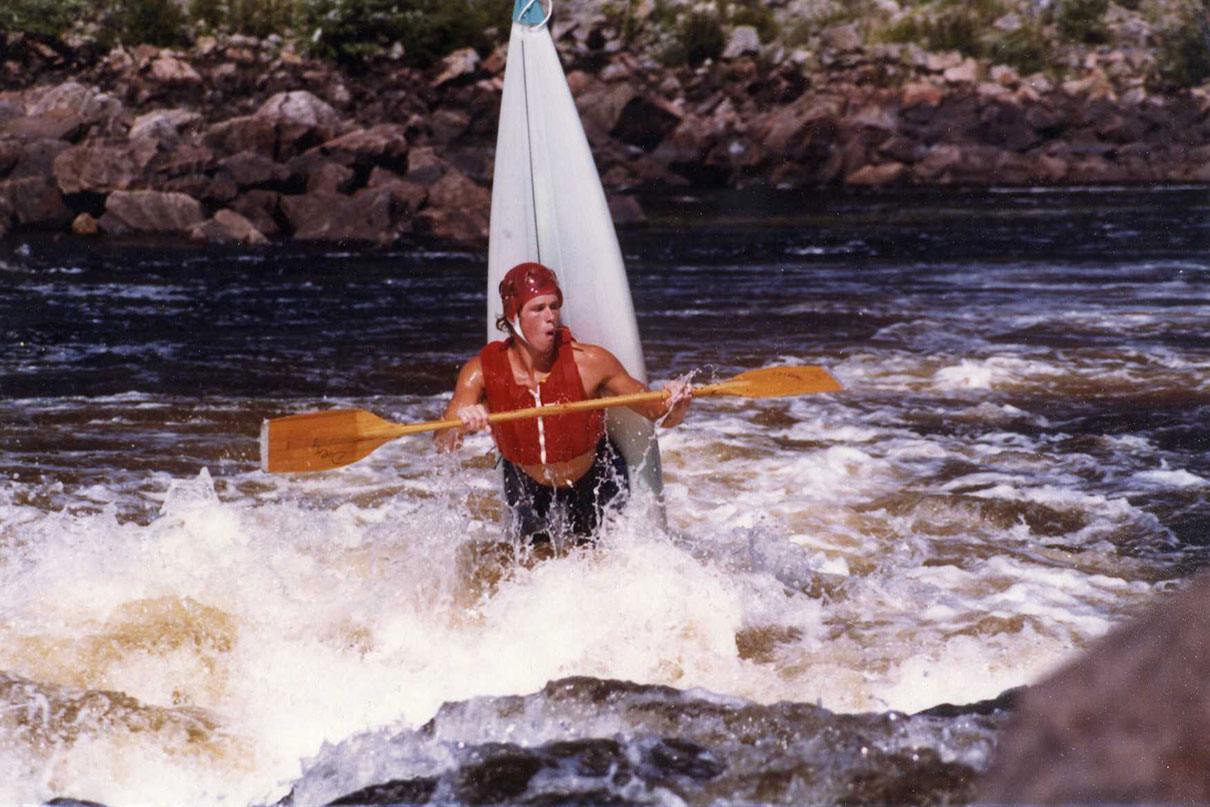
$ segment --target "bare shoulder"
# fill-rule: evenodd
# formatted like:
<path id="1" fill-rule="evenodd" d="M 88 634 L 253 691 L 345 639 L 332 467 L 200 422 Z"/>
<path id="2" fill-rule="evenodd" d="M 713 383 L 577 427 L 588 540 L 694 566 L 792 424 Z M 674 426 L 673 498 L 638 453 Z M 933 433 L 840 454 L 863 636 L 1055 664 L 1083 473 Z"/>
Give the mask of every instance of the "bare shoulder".
<path id="1" fill-rule="evenodd" d="M 588 370 L 599 372 L 603 375 L 610 375 L 622 366 L 620 361 L 607 349 L 602 346 L 573 341 L 571 345 L 577 366 L 581 371 Z"/>
<path id="2" fill-rule="evenodd" d="M 475 355 L 464 364 L 458 376 L 458 386 L 471 386 L 482 385 L 484 376 L 483 372 L 481 359 L 479 355 Z"/>

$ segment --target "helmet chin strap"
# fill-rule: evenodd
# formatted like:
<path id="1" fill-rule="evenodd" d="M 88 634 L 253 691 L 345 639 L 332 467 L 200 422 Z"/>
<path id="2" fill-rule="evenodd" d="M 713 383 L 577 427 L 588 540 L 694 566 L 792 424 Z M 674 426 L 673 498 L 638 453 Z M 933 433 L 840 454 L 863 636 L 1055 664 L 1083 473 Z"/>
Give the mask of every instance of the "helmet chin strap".
<path id="1" fill-rule="evenodd" d="M 514 336 L 526 345 L 532 348 L 532 345 L 524 336 L 520 326 L 519 314 L 511 320 L 509 320 L 509 324 L 512 326 Z"/>

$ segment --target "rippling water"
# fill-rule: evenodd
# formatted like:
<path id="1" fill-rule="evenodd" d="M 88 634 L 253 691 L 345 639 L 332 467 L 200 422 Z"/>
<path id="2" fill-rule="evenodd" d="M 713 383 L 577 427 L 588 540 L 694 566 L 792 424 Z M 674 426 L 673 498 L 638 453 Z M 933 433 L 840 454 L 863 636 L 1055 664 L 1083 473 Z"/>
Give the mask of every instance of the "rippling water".
<path id="1" fill-rule="evenodd" d="M 61 795 L 117 803 L 326 803 L 353 793 L 359 801 L 704 804 L 961 800 L 986 762 L 1010 699 L 959 709 L 1029 683 L 1205 564 L 1210 525 L 1210 201 L 1204 189 L 921 193 L 823 198 L 754 193 L 646 199 L 652 223 L 623 237 L 650 370 L 657 381 L 692 372 L 700 381 L 774 363 L 824 364 L 847 388 L 842 394 L 761 401 L 699 400 L 685 427 L 661 433 L 671 527 L 664 533 L 621 517 L 593 549 L 537 564 L 498 558 L 499 508 L 489 439 L 476 436 L 455 456 L 438 457 L 426 438 L 401 439 L 338 473 L 273 478 L 257 470 L 257 435 L 262 418 L 334 406 L 361 406 L 400 422 L 438 417 L 459 366 L 481 338 L 484 255 L 430 250 L 365 254 L 318 250 L 225 251 L 9 238 L 0 251 L 0 761 L 0 802 L 33 802 Z"/>

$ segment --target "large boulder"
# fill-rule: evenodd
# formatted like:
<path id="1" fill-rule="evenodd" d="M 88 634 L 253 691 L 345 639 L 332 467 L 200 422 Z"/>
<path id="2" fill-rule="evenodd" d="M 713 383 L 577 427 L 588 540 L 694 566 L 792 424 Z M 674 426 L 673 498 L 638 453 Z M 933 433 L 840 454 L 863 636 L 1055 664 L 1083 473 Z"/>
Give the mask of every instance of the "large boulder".
<path id="1" fill-rule="evenodd" d="M 259 231 L 267 236 L 273 236 L 281 230 L 277 220 L 280 208 L 281 195 L 275 191 L 270 190 L 254 189 L 244 193 L 232 201 L 230 207 L 243 216 Z"/>
<path id="2" fill-rule="evenodd" d="M 353 197 L 326 191 L 281 197 L 281 206 L 296 239 L 308 240 L 387 244 L 393 242 L 398 235 L 394 227 L 394 206 L 390 193 L 382 189 L 367 189 Z"/>
<path id="3" fill-rule="evenodd" d="M 246 150 L 218 162 L 220 170 L 225 171 L 239 189 L 254 188 L 278 188 L 289 180 L 292 174 L 288 167 L 272 160 L 258 152 Z"/>
<path id="4" fill-rule="evenodd" d="M 89 126 L 95 126 L 102 135 L 114 135 L 123 133 L 127 125 L 125 110 L 121 102 L 112 96 L 102 92 L 98 88 L 86 86 L 75 81 L 68 81 L 48 90 L 29 106 L 27 115 L 34 118 L 46 115 L 69 113 L 77 117 Z"/>
<path id="5" fill-rule="evenodd" d="M 637 146 L 647 151 L 653 151 L 670 132 L 676 128 L 684 117 L 680 109 L 657 95 L 643 93 L 635 95 L 622 107 L 614 124 L 608 134 L 626 144 Z"/>
<path id="6" fill-rule="evenodd" d="M 0 182 L 0 199 L 14 221 L 24 226 L 42 228 L 63 228 L 71 222 L 72 214 L 66 205 L 59 190 L 45 177 L 27 177 L 25 178 Z"/>
<path id="7" fill-rule="evenodd" d="M 1210 804 L 1210 725 L 1210 581 L 1203 577 L 1186 591 L 1161 601 L 1151 612 L 1112 631 L 1076 660 L 1023 693 L 1012 721 L 1001 738 L 981 787 L 980 801 L 1001 804 Z"/>
<path id="8" fill-rule="evenodd" d="M 0 175 L 7 173 L 8 179 L 18 179 L 28 177 L 52 177 L 55 158 L 71 146 L 65 141 L 48 139 L 25 142 L 18 140 L 0 139 Z"/>
<path id="9" fill-rule="evenodd" d="M 277 157 L 298 153 L 335 137 L 341 129 L 340 117 L 331 106 L 305 89 L 276 94 L 265 101 L 252 117 L 273 123 L 277 134 Z"/>
<path id="10" fill-rule="evenodd" d="M 204 141 L 208 146 L 229 154 L 234 154 L 245 151 L 252 151 L 273 158 L 278 158 L 278 130 L 275 122 L 265 117 L 249 116 L 241 116 L 213 124 L 205 132 Z"/>
<path id="11" fill-rule="evenodd" d="M 480 57 L 474 48 L 466 47 L 452 52 L 443 58 L 439 66 L 437 74 L 431 82 L 431 86 L 438 87 L 454 82 L 466 81 L 473 78 L 480 64 Z"/>
<path id="12" fill-rule="evenodd" d="M 172 86 L 198 86 L 202 84 L 202 77 L 192 66 L 189 62 L 170 51 L 165 50 L 160 52 L 151 62 L 148 69 L 149 77 L 157 83 Z"/>
<path id="13" fill-rule="evenodd" d="M 102 231 L 113 234 L 138 233 L 187 233 L 205 220 L 204 210 L 198 201 L 181 193 L 144 190 L 120 191 L 111 192 L 106 200 L 104 213 L 99 222 Z"/>
<path id="14" fill-rule="evenodd" d="M 222 209 L 216 213 L 214 217 L 194 227 L 190 232 L 190 239 L 197 242 L 220 244 L 265 245 L 269 243 L 268 238 L 256 228 L 249 219 L 231 209 Z"/>
<path id="15" fill-rule="evenodd" d="M 349 167 L 364 168 L 379 166 L 396 171 L 406 171 L 409 148 L 405 127 L 397 124 L 381 123 L 367 129 L 358 129 L 325 142 L 314 149 L 329 159 Z"/>
<path id="16" fill-rule="evenodd" d="M 490 213 L 491 195 L 489 190 L 477 184 L 463 173 L 454 168 L 449 168 L 443 176 L 429 188 L 428 203 L 430 208 L 458 210 L 471 214 L 484 223 L 483 231 L 486 236 L 486 221 Z"/>
<path id="17" fill-rule="evenodd" d="M 134 119 L 128 134 L 130 139 L 150 138 L 172 145 L 179 143 L 182 133 L 199 130 L 204 118 L 199 113 L 183 109 L 153 110 Z"/>
<path id="18" fill-rule="evenodd" d="M 159 152 L 159 143 L 146 139 L 133 141 L 119 139 L 87 143 L 70 147 L 55 157 L 53 171 L 60 190 L 65 194 L 86 192 L 104 193 L 141 187 L 146 184 L 150 164 Z"/>
<path id="19" fill-rule="evenodd" d="M 410 181 L 386 169 L 380 168 L 373 168 L 367 183 L 367 188 L 379 188 L 387 190 L 391 195 L 398 210 L 414 215 L 428 199 L 428 187 L 418 183 Z"/>
<path id="20" fill-rule="evenodd" d="M 32 115 L 13 119 L 0 126 L 0 134 L 25 140 L 42 140 L 46 139 L 79 142 L 90 128 L 89 122 L 71 109 L 53 109 L 38 115 Z"/>

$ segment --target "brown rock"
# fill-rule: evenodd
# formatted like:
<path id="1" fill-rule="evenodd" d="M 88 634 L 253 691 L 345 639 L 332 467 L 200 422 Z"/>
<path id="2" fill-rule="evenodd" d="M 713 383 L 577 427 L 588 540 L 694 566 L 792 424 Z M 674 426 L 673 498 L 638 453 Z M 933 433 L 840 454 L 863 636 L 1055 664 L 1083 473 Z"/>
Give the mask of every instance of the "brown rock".
<path id="1" fill-rule="evenodd" d="M 306 188 L 308 193 L 315 193 L 323 191 L 335 193 L 347 193 L 352 190 L 354 179 L 354 173 L 352 169 L 331 161 L 326 161 L 314 167 L 308 174 Z"/>
<path id="2" fill-rule="evenodd" d="M 196 86 L 202 84 L 202 77 L 189 63 L 169 51 L 161 51 L 151 64 L 150 69 L 151 78 L 158 83 L 169 85 L 184 86 Z"/>
<path id="3" fill-rule="evenodd" d="M 632 97 L 621 109 L 613 126 L 609 131 L 610 135 L 627 144 L 637 146 L 647 151 L 653 151 L 667 135 L 678 126 L 685 116 L 677 107 L 657 95 L 639 94 Z"/>
<path id="4" fill-rule="evenodd" d="M 396 239 L 396 232 L 393 228 L 392 201 L 390 193 L 381 189 L 369 189 L 353 197 L 327 192 L 281 197 L 282 210 L 289 222 L 295 238 L 300 240 L 347 241 L 362 243 L 389 243 Z"/>
<path id="5" fill-rule="evenodd" d="M 433 139 L 437 144 L 447 144 L 465 134 L 469 128 L 471 123 L 470 115 L 460 109 L 448 109 L 444 108 L 438 110 L 431 115 L 429 123 Z"/>
<path id="6" fill-rule="evenodd" d="M 221 209 L 213 218 L 194 227 L 190 232 L 190 239 L 196 242 L 223 244 L 266 245 L 270 240 L 255 227 L 249 219 L 230 209 Z"/>
<path id="7" fill-rule="evenodd" d="M 188 196 L 179 193 L 144 190 L 128 191 L 116 190 L 106 198 L 105 211 L 99 222 L 102 230 L 112 234 L 161 232 L 188 233 L 205 219 L 200 202 Z"/>
<path id="8" fill-rule="evenodd" d="M 487 238 L 490 209 L 490 192 L 472 181 L 458 170 L 451 168 L 429 189 L 428 206 L 422 216 L 430 232 L 435 236 L 466 242 L 475 242 Z"/>
<path id="9" fill-rule="evenodd" d="M 667 165 L 680 166 L 691 166 L 701 162 L 714 145 L 715 137 L 708 124 L 695 116 L 688 116 L 665 138 L 653 153 L 653 157 Z"/>
<path id="10" fill-rule="evenodd" d="M 394 170 L 407 170 L 408 144 L 405 126 L 383 123 L 370 128 L 353 131 L 328 141 L 317 147 L 318 151 L 330 159 L 343 165 L 360 167 L 381 166 Z"/>
<path id="11" fill-rule="evenodd" d="M 69 143 L 59 140 L 41 140 L 29 142 L 23 142 L 15 140 L 0 140 L 0 173 L 7 171 L 9 179 L 18 179 L 28 177 L 52 177 L 54 161 L 62 152 L 70 147 Z"/>
<path id="12" fill-rule="evenodd" d="M 0 98 L 0 127 L 12 120 L 26 116 L 23 104 L 16 103 Z"/>
<path id="13" fill-rule="evenodd" d="M 910 174 L 908 167 L 900 163 L 894 162 L 874 165 L 870 164 L 863 166 L 845 177 L 844 182 L 849 185 L 875 187 L 900 184 L 907 180 Z"/>
<path id="14" fill-rule="evenodd" d="M 411 181 L 428 186 L 439 180 L 444 174 L 447 168 L 445 161 L 440 158 L 432 147 L 426 146 L 414 149 L 409 152 L 406 178 Z"/>
<path id="15" fill-rule="evenodd" d="M 601 138 L 615 128 L 625 107 L 640 94 L 634 85 L 624 82 L 613 84 L 596 83 L 576 97 L 576 104 L 590 140 Z"/>
<path id="16" fill-rule="evenodd" d="M 487 73 L 494 76 L 502 73 L 506 67 L 507 59 L 508 43 L 502 43 L 496 47 L 490 55 L 482 61 L 481 68 Z"/>
<path id="17" fill-rule="evenodd" d="M 315 141 L 299 147 L 298 152 L 333 138 L 340 130 L 340 118 L 332 107 L 305 89 L 275 94 L 271 97 L 254 113 L 254 117 L 273 122 L 277 127 L 280 144 L 298 141 Z"/>
<path id="18" fill-rule="evenodd" d="M 75 81 L 68 81 L 47 91 L 28 109 L 29 117 L 38 117 L 53 112 L 70 112 L 78 116 L 89 125 L 97 126 L 103 134 L 111 135 L 120 133 L 118 128 L 124 128 L 122 122 L 125 112 L 123 105 L 116 98 L 101 92 L 96 87 L 88 87 Z"/>
<path id="19" fill-rule="evenodd" d="M 229 154 L 251 151 L 273 158 L 277 156 L 278 146 L 278 135 L 276 123 L 264 117 L 244 116 L 217 123 L 208 128 L 203 141 L 209 146 Z"/>
<path id="20" fill-rule="evenodd" d="M 460 210 L 429 209 L 422 212 L 417 218 L 420 231 L 438 238 L 469 244 L 482 243 L 487 236 L 486 221 L 479 217 Z"/>
<path id="21" fill-rule="evenodd" d="M 169 178 L 178 178 L 192 175 L 199 176 L 217 168 L 217 155 L 210 149 L 204 146 L 186 143 L 166 150 L 160 142 L 160 147 L 149 163 L 153 182 L 161 182 Z"/>
<path id="22" fill-rule="evenodd" d="M 275 235 L 281 230 L 277 220 L 281 195 L 273 190 L 249 190 L 237 198 L 231 203 L 231 208 L 249 220 L 256 229 L 265 235 L 270 237 Z"/>
<path id="23" fill-rule="evenodd" d="M 946 51 L 942 52 L 931 52 L 927 54 L 925 67 L 928 71 L 938 73 L 943 73 L 948 70 L 959 66 L 963 62 L 964 58 L 958 51 Z"/>
<path id="24" fill-rule="evenodd" d="M 146 185 L 149 166 L 158 153 L 158 144 L 149 140 L 128 141 L 124 140 L 112 140 L 78 145 L 66 149 L 55 158 L 53 171 L 60 190 L 66 194 L 85 192 L 103 193 L 140 187 Z"/>
<path id="25" fill-rule="evenodd" d="M 388 170 L 376 167 L 372 171 L 366 187 L 384 189 L 391 193 L 394 202 L 398 210 L 411 214 L 416 212 L 428 199 L 428 188 L 418 183 L 411 182 Z"/>
<path id="26" fill-rule="evenodd" d="M 972 58 L 967 58 L 957 65 L 949 68 L 943 72 L 943 76 L 946 81 L 953 84 L 972 84 L 978 81 L 979 77 L 979 64 Z"/>
<path id="27" fill-rule="evenodd" d="M 46 177 L 29 177 L 27 178 L 0 182 L 0 198 L 4 199 L 6 206 L 17 223 L 26 226 L 44 228 L 57 228 L 66 226 L 72 219 L 71 211 L 67 207 L 58 189 Z"/>
<path id="28" fill-rule="evenodd" d="M 240 152 L 219 162 L 219 166 L 228 172 L 232 180 L 238 188 L 273 187 L 280 186 L 289 180 L 292 174 L 291 170 L 286 166 L 275 162 L 262 154 L 250 150 Z"/>
<path id="29" fill-rule="evenodd" d="M 989 75 L 990 79 L 1001 86 L 1007 88 L 1014 89 L 1019 85 L 1020 81 L 1017 73 L 1010 67 L 1003 65 L 996 65 L 991 68 Z"/>
<path id="30" fill-rule="evenodd" d="M 1013 151 L 1023 152 L 1037 145 L 1041 139 L 1036 129 L 1030 125 L 1026 112 L 1017 104 L 1010 101 L 988 102 L 979 115 L 982 126 L 980 130 L 980 138 L 985 143 Z"/>
<path id="31" fill-rule="evenodd" d="M 841 52 L 856 51 L 860 49 L 863 43 L 861 32 L 857 23 L 850 23 L 845 25 L 835 26 L 824 29 L 820 34 L 820 43 L 822 48 Z"/>
<path id="32" fill-rule="evenodd" d="M 980 802 L 1001 804 L 1210 804 L 1210 745 L 1204 742 L 1210 705 L 1210 586 L 1204 576 L 1183 592 L 1163 599 L 1148 613 L 1114 630 L 1074 661 L 1023 693 L 1011 722 L 999 742 L 979 795 Z"/>
<path id="33" fill-rule="evenodd" d="M 440 87 L 456 80 L 464 80 L 473 77 L 480 63 L 480 58 L 474 48 L 467 47 L 455 51 L 445 56 L 441 63 L 438 75 L 431 81 L 431 86 Z"/>
<path id="34" fill-rule="evenodd" d="M 485 220 L 490 210 L 490 190 L 476 184 L 466 176 L 456 169 L 451 168 L 435 183 L 429 189 L 429 203 L 431 207 L 453 209 L 457 209 L 482 215 Z"/>
<path id="35" fill-rule="evenodd" d="M 90 124 L 76 112 L 68 109 L 53 109 L 39 115 L 34 115 L 13 119 L 0 127 L 0 134 L 26 140 L 62 140 L 77 143 L 89 129 Z"/>
<path id="36" fill-rule="evenodd" d="M 130 139 L 147 138 L 160 140 L 170 143 L 179 142 L 181 133 L 199 130 L 204 118 L 199 113 L 183 109 L 169 109 L 167 110 L 158 110 L 141 115 L 133 121 L 129 133 Z"/>
<path id="37" fill-rule="evenodd" d="M 629 195 L 610 195 L 608 199 L 608 206 L 614 224 L 618 226 L 645 222 L 647 218 L 638 200 Z"/>
<path id="38" fill-rule="evenodd" d="M 945 98 L 945 89 L 928 82 L 913 82 L 904 85 L 901 92 L 901 103 L 904 108 L 911 108 L 923 106 L 934 108 L 938 107 Z"/>
<path id="39" fill-rule="evenodd" d="M 97 220 L 89 214 L 85 212 L 76 216 L 71 225 L 72 232 L 77 235 L 95 235 L 99 233 L 99 224 Z"/>

